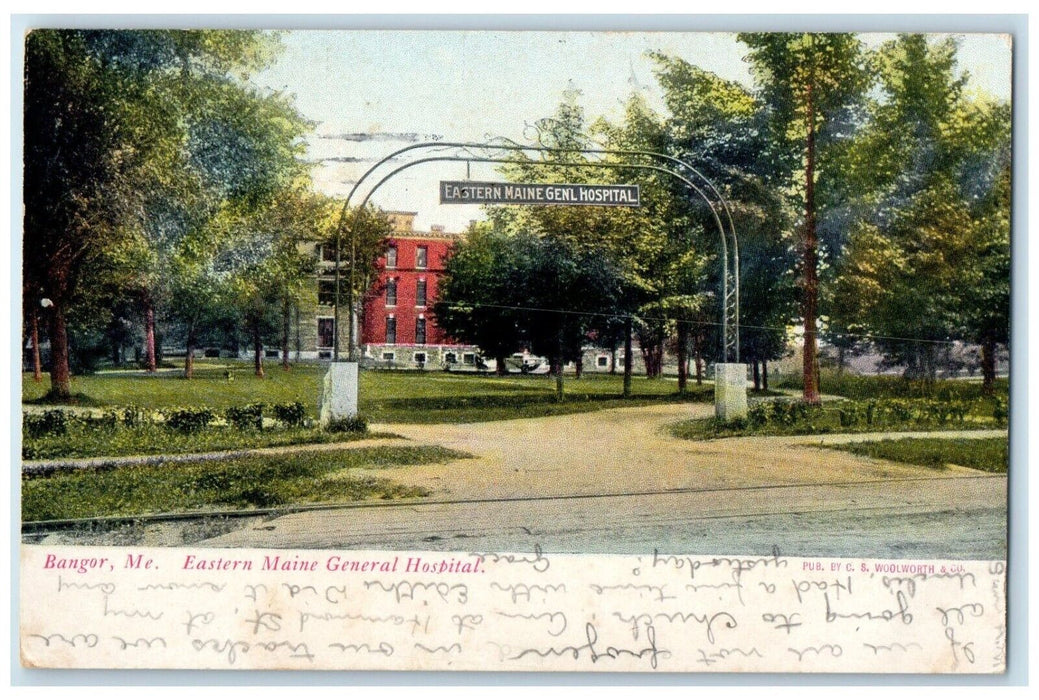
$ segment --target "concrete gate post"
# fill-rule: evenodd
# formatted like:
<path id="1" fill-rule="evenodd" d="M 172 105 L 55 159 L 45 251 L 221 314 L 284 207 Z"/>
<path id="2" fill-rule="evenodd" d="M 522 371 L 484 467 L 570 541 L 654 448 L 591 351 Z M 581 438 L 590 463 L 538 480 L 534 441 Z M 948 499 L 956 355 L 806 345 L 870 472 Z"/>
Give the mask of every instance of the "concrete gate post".
<path id="1" fill-rule="evenodd" d="M 332 362 L 323 380 L 323 385 L 319 408 L 319 420 L 322 427 L 326 426 L 333 420 L 354 417 L 358 412 L 358 362 Z"/>
<path id="2" fill-rule="evenodd" d="M 716 363 L 715 368 L 715 411 L 717 419 L 726 422 L 747 416 L 747 365 L 742 363 Z"/>

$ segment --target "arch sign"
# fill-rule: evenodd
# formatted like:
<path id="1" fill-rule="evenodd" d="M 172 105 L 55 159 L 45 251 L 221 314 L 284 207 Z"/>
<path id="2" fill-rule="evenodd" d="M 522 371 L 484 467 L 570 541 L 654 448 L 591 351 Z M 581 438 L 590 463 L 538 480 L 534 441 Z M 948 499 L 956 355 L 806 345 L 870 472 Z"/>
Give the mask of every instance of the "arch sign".
<path id="1" fill-rule="evenodd" d="M 640 193 L 638 185 L 624 184 L 556 184 L 456 181 L 440 181 L 440 204 L 555 205 L 615 206 L 640 207 Z"/>

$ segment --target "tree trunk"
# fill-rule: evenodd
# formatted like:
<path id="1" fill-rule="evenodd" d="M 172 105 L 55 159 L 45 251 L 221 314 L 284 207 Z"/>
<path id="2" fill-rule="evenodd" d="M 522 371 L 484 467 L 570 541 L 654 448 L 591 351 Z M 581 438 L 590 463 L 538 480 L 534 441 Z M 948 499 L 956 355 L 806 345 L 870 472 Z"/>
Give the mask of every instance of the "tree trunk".
<path id="1" fill-rule="evenodd" d="M 282 317 L 282 368 L 287 372 L 290 368 L 290 362 L 289 358 L 290 346 L 291 318 L 291 306 L 287 297 L 283 302 Z"/>
<path id="2" fill-rule="evenodd" d="M 575 379 L 582 379 L 583 369 L 583 359 L 577 359 L 575 362 Z"/>
<path id="3" fill-rule="evenodd" d="M 65 315 L 63 304 L 56 301 L 51 308 L 50 339 L 51 344 L 50 363 L 51 388 L 49 393 L 52 397 L 63 401 L 71 398 L 68 339 Z"/>
<path id="4" fill-rule="evenodd" d="M 564 384 L 563 373 L 564 361 L 562 333 L 557 334 L 557 342 L 555 363 L 556 367 L 556 400 L 562 402 L 564 397 Z"/>
<path id="5" fill-rule="evenodd" d="M 653 379 L 659 377 L 661 373 L 662 357 L 662 344 L 655 344 L 649 347 L 643 346 L 642 351 L 647 378 Z"/>
<path id="6" fill-rule="evenodd" d="M 154 305 L 150 299 L 145 302 L 145 317 L 146 335 L 145 340 L 146 362 L 146 370 L 149 372 L 156 372 L 157 368 L 156 353 L 155 330 L 155 316 Z"/>
<path id="7" fill-rule="evenodd" d="M 804 333 L 803 368 L 803 400 L 810 404 L 820 404 L 816 329 L 818 294 L 818 244 L 816 226 L 815 185 L 814 179 L 816 150 L 815 140 L 816 136 L 813 84 L 814 75 L 809 77 L 806 86 L 806 129 L 805 218 L 803 238 L 804 252 L 803 286 L 804 292 L 803 309 Z"/>
<path id="8" fill-rule="evenodd" d="M 623 397 L 630 398 L 632 393 L 632 319 L 629 315 L 625 320 L 624 343 L 623 382 Z"/>
<path id="9" fill-rule="evenodd" d="M 294 304 L 295 328 L 295 358 L 297 362 L 300 361 L 301 353 L 301 339 L 300 316 L 299 304 Z"/>
<path id="10" fill-rule="evenodd" d="M 504 354 L 497 354 L 495 357 L 496 368 L 495 372 L 497 376 L 507 376 L 508 370 L 506 362 L 506 358 Z"/>
<path id="11" fill-rule="evenodd" d="M 255 324 L 252 330 L 253 340 L 255 376 L 262 378 L 264 377 L 263 358 L 263 348 L 259 326 L 259 324 Z"/>
<path id="12" fill-rule="evenodd" d="M 762 387 L 763 391 L 768 391 L 768 375 L 767 360 L 761 360 L 762 370 Z"/>
<path id="13" fill-rule="evenodd" d="M 704 371 L 702 354 L 699 349 L 696 349 L 694 355 L 695 378 L 698 386 L 702 386 Z"/>
<path id="14" fill-rule="evenodd" d="M 677 351 L 678 373 L 678 393 L 683 394 L 687 391 L 688 375 L 688 351 L 687 346 L 689 333 L 688 328 L 683 322 L 679 322 L 677 329 Z"/>
<path id="15" fill-rule="evenodd" d="M 753 379 L 754 391 L 757 392 L 761 391 L 761 379 L 759 365 L 758 361 L 755 358 L 752 362 L 753 374 Z"/>
<path id="16" fill-rule="evenodd" d="M 42 365 L 39 344 L 39 320 L 38 313 L 34 310 L 32 314 L 31 325 L 31 345 L 33 364 L 33 380 L 38 383 L 42 381 Z"/>
<path id="17" fill-rule="evenodd" d="M 981 367 L 983 380 L 982 387 L 983 394 L 993 394 L 996 375 L 996 341 L 990 336 L 983 338 L 982 347 Z"/>
<path id="18" fill-rule="evenodd" d="M 193 377 L 194 361 L 194 354 L 197 340 L 194 323 L 190 323 L 187 328 L 186 341 L 186 353 L 184 369 L 184 375 L 185 379 L 190 379 Z"/>
<path id="19" fill-rule="evenodd" d="M 616 375 L 616 347 L 612 347 L 611 350 L 609 365 L 609 375 Z"/>

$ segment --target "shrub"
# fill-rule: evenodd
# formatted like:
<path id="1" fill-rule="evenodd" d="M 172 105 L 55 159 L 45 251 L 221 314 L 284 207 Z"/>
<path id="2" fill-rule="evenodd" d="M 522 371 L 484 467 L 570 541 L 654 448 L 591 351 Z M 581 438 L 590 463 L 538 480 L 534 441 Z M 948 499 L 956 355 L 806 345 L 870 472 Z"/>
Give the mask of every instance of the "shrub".
<path id="1" fill-rule="evenodd" d="M 49 435 L 65 435 L 72 418 L 72 414 L 60 409 L 53 409 L 38 415 L 26 415 L 24 421 L 25 431 L 30 438 L 39 438 Z"/>
<path id="2" fill-rule="evenodd" d="M 747 418 L 750 425 L 754 427 L 762 427 L 767 425 L 769 421 L 769 405 L 766 403 L 760 403 L 749 408 Z"/>
<path id="3" fill-rule="evenodd" d="M 841 405 L 838 409 L 840 426 L 844 427 L 852 427 L 858 424 L 861 418 L 862 410 L 857 404 L 849 402 L 847 405 Z"/>
<path id="4" fill-rule="evenodd" d="M 1007 401 L 1002 398 L 997 396 L 994 401 L 993 410 L 993 417 L 998 425 L 1002 426 L 1006 423 L 1009 414 Z"/>
<path id="5" fill-rule="evenodd" d="M 789 425 L 790 423 L 791 415 L 787 405 L 791 402 L 781 401 L 777 401 L 772 404 L 772 417 L 775 422 L 784 425 Z"/>
<path id="6" fill-rule="evenodd" d="M 247 430 L 251 429 L 262 430 L 262 424 L 264 403 L 255 403 L 239 407 L 230 407 L 226 409 L 225 414 L 226 419 L 236 428 L 240 430 Z"/>
<path id="7" fill-rule="evenodd" d="M 208 426 L 216 417 L 212 410 L 205 409 L 173 409 L 165 412 L 166 426 L 170 429 L 183 434 L 192 434 L 200 431 Z"/>
<path id="8" fill-rule="evenodd" d="M 122 410 L 122 422 L 127 427 L 139 427 L 145 424 L 147 420 L 147 415 L 144 409 L 131 403 Z"/>
<path id="9" fill-rule="evenodd" d="M 878 402 L 875 400 L 871 400 L 866 403 L 865 410 L 865 414 L 867 425 L 872 426 L 875 422 L 879 422 L 880 417 L 878 414 Z"/>
<path id="10" fill-rule="evenodd" d="M 325 427 L 325 430 L 329 432 L 340 432 L 363 433 L 368 431 L 368 419 L 358 414 L 353 416 L 335 419 L 331 420 Z"/>
<path id="11" fill-rule="evenodd" d="M 303 426 L 306 416 L 306 410 L 303 404 L 299 401 L 291 403 L 272 405 L 272 411 L 275 418 L 284 425 L 288 427 L 299 427 Z"/>
<path id="12" fill-rule="evenodd" d="M 82 416 L 78 419 L 85 427 L 93 429 L 109 430 L 113 430 L 119 425 L 119 414 L 114 410 L 105 411 L 99 416 Z"/>

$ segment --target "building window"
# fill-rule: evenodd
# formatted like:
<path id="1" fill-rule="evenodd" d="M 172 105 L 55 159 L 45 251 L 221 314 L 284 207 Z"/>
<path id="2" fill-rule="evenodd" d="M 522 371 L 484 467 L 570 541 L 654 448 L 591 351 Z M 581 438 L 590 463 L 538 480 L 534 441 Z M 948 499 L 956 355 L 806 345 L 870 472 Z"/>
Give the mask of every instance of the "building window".
<path id="1" fill-rule="evenodd" d="M 387 248 L 385 255 L 385 267 L 388 269 L 393 269 L 397 267 L 397 250 L 396 246 L 392 245 Z"/>
<path id="2" fill-rule="evenodd" d="M 422 345 L 426 343 L 426 319 L 421 317 L 416 320 L 415 344 Z"/>
<path id="3" fill-rule="evenodd" d="M 413 355 L 413 361 L 421 368 L 424 366 L 427 360 L 427 355 L 423 352 L 418 352 Z"/>
<path id="4" fill-rule="evenodd" d="M 597 366 L 601 368 L 608 367 L 609 356 L 601 355 L 597 357 Z"/>
<path id="5" fill-rule="evenodd" d="M 444 359 L 445 364 L 457 364 L 457 356 L 454 352 L 449 352 L 445 354 Z"/>
<path id="6" fill-rule="evenodd" d="M 392 315 L 386 318 L 386 344 L 396 344 L 396 320 Z"/>
<path id="7" fill-rule="evenodd" d="M 330 244 L 322 244 L 319 246 L 321 260 L 325 262 L 335 262 L 336 258 L 336 250 L 334 245 Z"/>
<path id="8" fill-rule="evenodd" d="M 463 364 L 470 365 L 475 364 L 475 353 L 463 353 Z"/>
<path id="9" fill-rule="evenodd" d="M 318 304 L 326 306 L 330 306 L 334 305 L 335 293 L 335 285 L 334 281 L 328 280 L 319 280 L 318 285 Z"/>
<path id="10" fill-rule="evenodd" d="M 395 359 L 395 352 L 382 352 L 381 359 L 387 362 L 393 362 Z"/>
<path id="11" fill-rule="evenodd" d="M 427 283 L 425 279 L 418 279 L 416 285 L 416 306 L 421 307 L 425 307 L 427 304 Z"/>
<path id="12" fill-rule="evenodd" d="M 387 280 L 386 289 L 386 306 L 397 306 L 397 280 L 393 279 Z"/>
<path id="13" fill-rule="evenodd" d="M 416 251 L 416 268 L 421 269 L 427 268 L 428 262 L 428 246 L 417 246 Z"/>
<path id="14" fill-rule="evenodd" d="M 318 318 L 318 347 L 332 347 L 334 344 L 334 319 L 330 318 Z"/>

